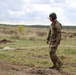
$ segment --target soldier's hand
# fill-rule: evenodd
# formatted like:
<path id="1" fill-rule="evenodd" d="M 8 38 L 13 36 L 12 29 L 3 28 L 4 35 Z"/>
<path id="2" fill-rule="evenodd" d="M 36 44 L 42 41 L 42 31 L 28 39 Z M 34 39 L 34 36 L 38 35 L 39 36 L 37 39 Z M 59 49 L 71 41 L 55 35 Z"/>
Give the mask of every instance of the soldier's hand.
<path id="1" fill-rule="evenodd" d="M 48 39 L 46 43 L 49 44 L 49 40 Z"/>

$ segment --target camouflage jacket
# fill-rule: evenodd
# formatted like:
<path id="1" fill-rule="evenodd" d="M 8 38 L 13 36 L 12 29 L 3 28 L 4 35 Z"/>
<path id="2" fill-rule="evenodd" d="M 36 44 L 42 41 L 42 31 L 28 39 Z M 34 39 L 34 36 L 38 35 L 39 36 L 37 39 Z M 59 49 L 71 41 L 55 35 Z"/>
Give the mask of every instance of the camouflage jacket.
<path id="1" fill-rule="evenodd" d="M 49 33 L 47 39 L 47 40 L 51 42 L 56 41 L 56 44 L 59 44 L 61 39 L 61 29 L 62 27 L 60 23 L 56 20 L 56 22 L 51 24 L 49 31 Z"/>

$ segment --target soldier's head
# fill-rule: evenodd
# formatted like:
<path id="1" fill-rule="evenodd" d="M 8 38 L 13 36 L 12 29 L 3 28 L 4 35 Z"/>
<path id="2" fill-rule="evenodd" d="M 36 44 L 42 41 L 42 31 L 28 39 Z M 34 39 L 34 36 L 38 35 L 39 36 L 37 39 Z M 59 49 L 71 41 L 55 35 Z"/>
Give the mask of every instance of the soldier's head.
<path id="1" fill-rule="evenodd" d="M 55 19 L 56 21 L 57 15 L 55 13 L 51 13 L 49 16 L 49 19 L 52 23 Z"/>

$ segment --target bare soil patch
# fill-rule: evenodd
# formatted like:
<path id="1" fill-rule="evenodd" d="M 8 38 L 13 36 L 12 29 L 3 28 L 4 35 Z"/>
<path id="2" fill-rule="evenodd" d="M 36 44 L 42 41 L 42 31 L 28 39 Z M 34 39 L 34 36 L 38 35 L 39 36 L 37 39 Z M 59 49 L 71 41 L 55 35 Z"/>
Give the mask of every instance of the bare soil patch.
<path id="1" fill-rule="evenodd" d="M 3 62 L 5 61 L 0 60 L 0 75 L 76 75 L 76 74 L 71 72 L 67 72 L 63 71 L 63 68 L 62 68 L 59 70 L 54 69 L 50 69 L 47 67 L 27 67 L 24 65 L 15 64 L 11 63 Z M 71 65 L 72 65 L 72 64 L 71 63 Z"/>

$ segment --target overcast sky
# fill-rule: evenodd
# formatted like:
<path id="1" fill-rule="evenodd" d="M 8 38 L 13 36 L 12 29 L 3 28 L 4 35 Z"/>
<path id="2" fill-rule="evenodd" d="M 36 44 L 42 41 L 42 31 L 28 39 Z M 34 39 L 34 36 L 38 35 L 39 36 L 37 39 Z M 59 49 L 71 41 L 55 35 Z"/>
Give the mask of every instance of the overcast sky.
<path id="1" fill-rule="evenodd" d="M 36 25 L 34 24 L 39 25 L 50 25 L 50 21 L 46 18 L 48 17 L 50 13 L 55 12 L 57 14 L 57 18 L 59 22 L 61 22 L 62 25 L 76 25 L 76 0 L 0 0 L 0 23 L 4 23 L 19 24 L 23 24 L 30 25 L 28 24 L 32 25 L 32 24 Z"/>

